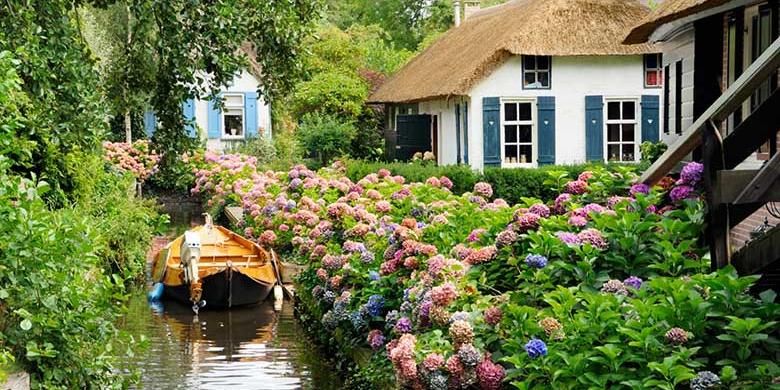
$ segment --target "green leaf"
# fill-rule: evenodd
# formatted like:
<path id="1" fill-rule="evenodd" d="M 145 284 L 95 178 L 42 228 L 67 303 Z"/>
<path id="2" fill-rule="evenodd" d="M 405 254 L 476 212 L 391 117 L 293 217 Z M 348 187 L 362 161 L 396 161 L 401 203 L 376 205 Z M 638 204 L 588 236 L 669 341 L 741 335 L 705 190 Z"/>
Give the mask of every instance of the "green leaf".
<path id="1" fill-rule="evenodd" d="M 766 290 L 759 294 L 759 296 L 764 303 L 769 304 L 773 303 L 775 300 L 777 295 L 773 290 L 769 289 L 770 290 Z"/>

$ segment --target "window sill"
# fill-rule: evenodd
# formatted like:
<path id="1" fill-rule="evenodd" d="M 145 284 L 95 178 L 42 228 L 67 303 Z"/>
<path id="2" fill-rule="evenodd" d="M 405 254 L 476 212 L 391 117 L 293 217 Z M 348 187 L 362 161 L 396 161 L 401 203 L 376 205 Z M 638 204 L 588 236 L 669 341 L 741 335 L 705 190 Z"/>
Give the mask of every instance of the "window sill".
<path id="1" fill-rule="evenodd" d="M 221 140 L 243 140 L 246 138 L 243 136 L 223 136 L 222 135 Z"/>
<path id="2" fill-rule="evenodd" d="M 657 85 L 653 86 L 649 85 L 645 85 L 644 88 L 647 89 L 663 89 L 663 85 Z"/>
<path id="3" fill-rule="evenodd" d="M 501 168 L 511 169 L 520 168 L 536 168 L 538 164 L 534 163 L 501 163 Z"/>

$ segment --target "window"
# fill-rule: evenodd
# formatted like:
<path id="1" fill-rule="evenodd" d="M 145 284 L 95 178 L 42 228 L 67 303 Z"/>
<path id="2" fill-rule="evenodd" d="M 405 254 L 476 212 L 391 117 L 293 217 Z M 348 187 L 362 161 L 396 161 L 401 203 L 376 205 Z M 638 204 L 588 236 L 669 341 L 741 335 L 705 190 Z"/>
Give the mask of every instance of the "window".
<path id="1" fill-rule="evenodd" d="M 678 60 L 675 65 L 675 133 L 679 135 L 683 133 L 682 124 L 682 104 L 683 64 L 683 60 Z"/>
<path id="2" fill-rule="evenodd" d="M 608 100 L 606 106 L 607 111 L 606 120 L 607 159 L 610 161 L 627 162 L 633 162 L 637 161 L 637 131 L 638 127 L 637 114 L 637 100 Z"/>
<path id="3" fill-rule="evenodd" d="M 646 54 L 644 57 L 644 73 L 645 87 L 652 88 L 662 87 L 663 74 L 662 54 Z"/>
<path id="4" fill-rule="evenodd" d="M 227 94 L 223 96 L 223 101 L 224 107 L 222 111 L 223 121 L 223 131 L 222 138 L 244 138 L 244 96 L 241 94 Z"/>
<path id="5" fill-rule="evenodd" d="M 536 163 L 534 144 L 535 136 L 534 131 L 533 106 L 532 102 L 513 101 L 502 103 L 502 132 L 501 137 L 502 147 L 501 154 L 503 165 L 508 167 L 530 165 Z"/>
<path id="6" fill-rule="evenodd" d="M 523 68 L 523 89 L 549 89 L 551 82 L 551 56 L 522 56 Z"/>

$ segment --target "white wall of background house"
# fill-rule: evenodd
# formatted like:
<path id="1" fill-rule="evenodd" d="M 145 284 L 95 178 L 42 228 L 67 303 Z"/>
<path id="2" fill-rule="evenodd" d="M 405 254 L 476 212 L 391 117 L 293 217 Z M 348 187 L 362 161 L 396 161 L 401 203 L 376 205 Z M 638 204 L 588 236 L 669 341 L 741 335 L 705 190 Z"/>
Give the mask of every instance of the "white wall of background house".
<path id="1" fill-rule="evenodd" d="M 182 104 L 185 118 L 194 120 L 195 125 L 201 130 L 197 135 L 205 142 L 208 150 L 223 151 L 229 143 L 244 140 L 250 137 L 261 135 L 270 138 L 272 134 L 270 104 L 257 94 L 259 82 L 253 75 L 243 70 L 240 74 L 236 75 L 230 84 L 222 89 L 220 93 L 226 104 L 224 112 L 216 109 L 210 101 L 203 99 L 191 99 Z M 146 112 L 144 120 L 147 134 L 151 135 L 157 124 L 152 112 Z M 233 124 L 236 131 L 234 136 L 226 127 L 226 123 Z M 196 135 L 195 128 L 188 126 L 186 130 L 192 135 Z M 225 116 L 234 115 L 225 122 Z"/>
<path id="2" fill-rule="evenodd" d="M 537 141 L 537 107 L 535 103 L 539 96 L 555 97 L 555 164 L 580 163 L 586 161 L 586 96 L 602 96 L 605 100 L 617 98 L 624 100 L 635 100 L 637 124 L 636 128 L 637 152 L 641 137 L 641 113 L 640 102 L 642 94 L 661 97 L 662 89 L 657 87 L 645 88 L 644 77 L 643 56 L 606 56 L 552 57 L 550 89 L 523 89 L 523 69 L 521 56 L 513 56 L 471 90 L 469 112 L 477 114 L 469 116 L 469 143 L 470 165 L 476 169 L 483 169 L 483 97 L 499 97 L 503 101 L 529 101 L 533 103 L 534 141 Z M 529 166 L 537 165 L 535 157 Z M 539 148 L 534 146 L 534 156 Z M 603 150 L 607 151 L 605 135 L 605 146 Z"/>
<path id="3" fill-rule="evenodd" d="M 661 48 L 664 54 L 663 58 L 665 85 L 663 102 L 666 114 L 661 134 L 661 138 L 665 143 L 670 144 L 677 140 L 681 133 L 693 124 L 694 118 L 694 69 L 695 35 L 692 26 L 688 24 L 686 28 L 677 31 L 666 41 L 661 43 Z"/>

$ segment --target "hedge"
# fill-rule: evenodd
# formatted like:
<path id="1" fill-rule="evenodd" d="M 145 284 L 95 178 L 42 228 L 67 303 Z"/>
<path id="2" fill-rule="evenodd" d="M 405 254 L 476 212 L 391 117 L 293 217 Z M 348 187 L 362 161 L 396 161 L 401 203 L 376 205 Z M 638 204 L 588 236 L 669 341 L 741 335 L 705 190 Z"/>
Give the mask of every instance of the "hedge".
<path id="1" fill-rule="evenodd" d="M 413 163 L 394 163 L 372 162 L 361 160 L 346 160 L 347 171 L 346 175 L 353 181 L 357 181 L 368 174 L 377 172 L 381 167 L 390 170 L 392 174 L 404 176 L 409 182 L 423 182 L 428 178 L 446 176 L 452 180 L 454 184 L 452 191 L 457 195 L 472 190 L 475 183 L 482 181 L 490 183 L 494 191 L 494 197 L 502 198 L 511 204 L 521 203 L 521 198 L 525 197 L 543 199 L 552 199 L 558 191 L 544 181 L 551 178 L 550 171 L 565 171 L 569 177 L 576 177 L 582 172 L 596 166 L 605 166 L 605 164 L 585 164 L 546 166 L 538 168 L 487 168 L 482 174 L 465 165 L 453 165 L 439 166 L 431 164 Z M 607 169 L 615 164 L 606 164 Z"/>

